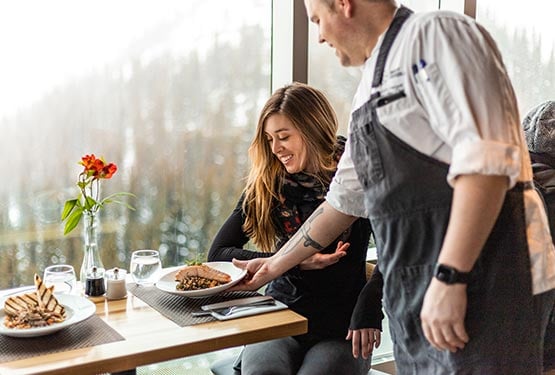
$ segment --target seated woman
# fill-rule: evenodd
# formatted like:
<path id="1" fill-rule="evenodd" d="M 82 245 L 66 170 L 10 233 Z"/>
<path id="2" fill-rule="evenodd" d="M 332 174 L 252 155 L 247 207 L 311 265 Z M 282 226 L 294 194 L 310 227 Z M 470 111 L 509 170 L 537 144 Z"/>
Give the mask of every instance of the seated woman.
<path id="1" fill-rule="evenodd" d="M 345 138 L 337 136 L 337 121 L 333 109 L 323 94 L 310 86 L 295 83 L 277 90 L 266 103 L 261 113 L 254 138 L 249 150 L 252 165 L 244 191 L 235 209 L 216 235 L 208 256 L 209 261 L 229 261 L 233 258 L 245 260 L 257 257 L 268 257 L 288 240 L 324 199 L 344 147 Z M 372 347 L 379 345 L 382 315 L 381 304 L 382 278 L 375 277 L 367 284 L 365 275 L 366 255 L 371 229 L 367 219 L 359 219 L 327 248 L 307 259 L 299 266 L 271 282 L 265 292 L 308 319 L 308 334 L 247 345 L 243 353 L 241 369 L 243 374 L 365 374 L 369 372 Z M 250 240 L 259 251 L 243 249 Z"/>

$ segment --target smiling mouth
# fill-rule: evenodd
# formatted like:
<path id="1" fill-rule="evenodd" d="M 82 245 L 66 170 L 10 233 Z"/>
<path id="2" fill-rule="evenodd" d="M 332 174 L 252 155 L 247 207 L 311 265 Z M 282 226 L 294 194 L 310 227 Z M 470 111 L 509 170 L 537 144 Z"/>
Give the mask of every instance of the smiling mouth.
<path id="1" fill-rule="evenodd" d="M 289 155 L 287 156 L 281 157 L 280 160 L 283 164 L 287 164 L 293 157 L 293 155 Z"/>

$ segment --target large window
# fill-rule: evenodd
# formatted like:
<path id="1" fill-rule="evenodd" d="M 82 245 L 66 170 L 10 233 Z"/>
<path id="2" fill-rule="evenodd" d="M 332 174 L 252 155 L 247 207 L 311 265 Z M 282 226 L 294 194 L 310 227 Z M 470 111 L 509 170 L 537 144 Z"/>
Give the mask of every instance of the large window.
<path id="1" fill-rule="evenodd" d="M 0 69 L 0 149 L 2 153 L 0 164 L 0 288 L 29 283 L 33 272 L 41 273 L 46 265 L 54 263 L 73 263 L 78 273 L 83 254 L 81 228 L 64 237 L 60 217 L 63 201 L 77 195 L 76 180 L 81 168 L 77 163 L 82 155 L 93 153 L 117 164 L 119 169 L 112 179 L 102 183 L 103 195 L 119 191 L 133 192 L 137 198 L 129 200 L 135 212 L 113 204 L 101 212 L 100 248 L 105 266 L 127 268 L 131 251 L 142 248 L 160 249 L 164 266 L 180 264 L 189 259 L 203 259 L 216 231 L 231 211 L 243 185 L 248 164 L 247 148 L 254 130 L 259 109 L 270 93 L 271 27 L 271 2 L 264 0 L 206 0 L 198 2 L 174 0 L 127 0 L 90 2 L 70 0 L 23 0 L 0 3 L 0 43 L 2 50 Z"/>
<path id="2" fill-rule="evenodd" d="M 555 99 L 555 34 L 553 30 L 553 14 L 555 14 L 555 2 L 551 0 L 532 0 L 525 2 L 513 2 L 501 0 L 478 0 L 476 19 L 488 29 L 496 41 L 503 55 L 504 61 L 514 86 L 522 116 L 534 106 L 544 101 Z"/>
<path id="3" fill-rule="evenodd" d="M 130 251 L 141 248 L 154 248 L 162 251 L 164 267 L 204 257 L 213 235 L 230 212 L 240 192 L 248 166 L 247 150 L 261 106 L 270 93 L 272 79 L 280 85 L 290 80 L 292 24 L 290 11 L 297 0 L 206 0 L 198 2 L 178 0 L 100 0 L 93 3 L 80 0 L 25 0 L 0 2 L 0 42 L 2 57 L 0 68 L 0 148 L 3 156 L 0 161 L 0 288 L 29 283 L 29 273 L 41 272 L 48 263 L 71 263 L 79 270 L 83 249 L 80 228 L 64 238 L 60 214 L 63 202 L 77 193 L 75 182 L 81 167 L 76 163 L 83 154 L 93 153 L 119 165 L 115 177 L 103 184 L 103 195 L 119 191 L 133 192 L 137 198 L 129 201 L 137 210 L 133 211 L 114 205 L 102 211 L 100 244 L 105 267 L 128 267 Z M 553 0 L 532 0 L 525 4 L 500 0 L 477 0 L 477 21 L 485 25 L 499 45 L 514 85 L 522 114 L 541 101 L 555 98 L 555 34 L 550 31 L 550 16 L 555 10 Z M 308 82 L 326 93 L 339 114 L 342 134 L 346 134 L 351 102 L 360 77 L 358 68 L 341 68 L 331 48 L 319 44 L 315 25 L 309 24 Z M 407 0 L 401 2 L 418 12 L 441 8 L 461 12 L 472 0 Z"/>

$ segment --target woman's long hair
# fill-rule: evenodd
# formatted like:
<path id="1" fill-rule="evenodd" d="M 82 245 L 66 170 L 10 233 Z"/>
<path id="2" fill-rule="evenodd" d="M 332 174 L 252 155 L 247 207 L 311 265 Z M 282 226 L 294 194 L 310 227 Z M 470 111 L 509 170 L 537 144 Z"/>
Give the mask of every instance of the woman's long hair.
<path id="1" fill-rule="evenodd" d="M 337 163 L 334 156 L 334 147 L 336 143 L 336 135 L 338 127 L 336 115 L 332 107 L 324 95 L 319 91 L 305 84 L 293 83 L 277 90 L 268 100 L 262 110 L 258 122 L 255 136 L 249 148 L 249 154 L 251 161 L 251 167 L 244 192 L 243 210 L 246 216 L 243 229 L 257 247 L 264 252 L 273 252 L 278 231 L 272 218 L 272 211 L 279 199 L 279 194 L 283 177 L 287 172 L 283 165 L 273 153 L 264 130 L 267 119 L 272 115 L 279 114 L 286 116 L 300 133 L 307 151 L 307 161 L 306 170 L 313 171 L 312 175 L 325 184 L 329 184 L 331 172 L 335 171 Z"/>

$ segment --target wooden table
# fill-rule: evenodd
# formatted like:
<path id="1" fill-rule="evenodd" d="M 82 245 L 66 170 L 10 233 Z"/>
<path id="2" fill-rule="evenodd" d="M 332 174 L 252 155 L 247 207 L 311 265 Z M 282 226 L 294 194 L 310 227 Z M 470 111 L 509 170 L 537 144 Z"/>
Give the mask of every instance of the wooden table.
<path id="1" fill-rule="evenodd" d="M 125 340 L 112 343 L 9 362 L 0 363 L 0 375 L 27 374 L 64 374 L 73 373 L 81 375 L 123 371 L 141 366 L 232 347 L 288 336 L 302 334 L 307 331 L 307 319 L 289 310 L 284 310 L 225 321 L 217 321 L 185 327 L 180 327 L 160 314 L 137 297 L 130 294 L 125 300 L 107 301 L 102 298 L 96 301 L 96 314 L 123 336 Z"/>

